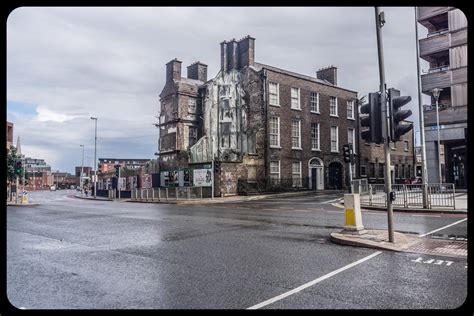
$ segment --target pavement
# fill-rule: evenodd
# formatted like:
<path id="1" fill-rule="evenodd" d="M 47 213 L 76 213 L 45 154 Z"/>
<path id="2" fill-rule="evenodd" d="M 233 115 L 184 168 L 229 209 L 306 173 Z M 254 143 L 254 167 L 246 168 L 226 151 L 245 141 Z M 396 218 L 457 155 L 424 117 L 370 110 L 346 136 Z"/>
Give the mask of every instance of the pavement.
<path id="1" fill-rule="evenodd" d="M 359 234 L 355 234 L 351 232 L 342 231 L 338 233 L 334 232 L 329 235 L 332 242 L 343 245 L 379 249 L 397 251 L 404 251 L 421 242 L 423 240 L 417 235 L 394 232 L 394 242 L 393 243 L 389 241 L 387 230 L 375 230 L 372 229 L 368 230 L 364 230 Z"/>

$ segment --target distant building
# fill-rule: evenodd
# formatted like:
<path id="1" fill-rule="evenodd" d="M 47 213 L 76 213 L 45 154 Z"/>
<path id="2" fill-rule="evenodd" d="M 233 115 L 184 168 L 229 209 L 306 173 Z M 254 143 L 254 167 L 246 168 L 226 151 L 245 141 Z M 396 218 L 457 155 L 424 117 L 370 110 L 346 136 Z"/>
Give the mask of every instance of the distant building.
<path id="1" fill-rule="evenodd" d="M 10 122 L 7 121 L 6 124 L 6 134 L 7 138 L 6 141 L 7 151 L 13 144 L 13 134 L 14 124 Z"/>
<path id="2" fill-rule="evenodd" d="M 119 164 L 120 165 L 124 168 L 131 169 L 138 169 L 146 166 L 150 159 L 138 159 L 134 158 L 130 159 L 118 158 L 99 158 L 99 163 L 98 172 L 101 173 L 105 173 L 116 170 L 115 169 L 115 165 Z"/>
<path id="3" fill-rule="evenodd" d="M 468 89 L 467 82 L 468 57 L 467 50 L 467 34 L 468 24 L 467 19 L 462 11 L 454 7 L 418 7 L 418 22 L 428 30 L 427 38 L 419 39 L 420 57 L 429 62 L 428 73 L 421 74 L 422 92 L 431 97 L 431 103 L 423 108 L 428 182 L 433 183 L 439 183 L 439 160 L 441 163 L 441 177 L 444 182 L 455 183 L 457 188 L 467 188 L 467 162 L 466 158 L 467 130 L 467 112 L 468 102 L 467 93 Z M 436 115 L 436 101 L 432 93 L 433 88 L 442 89 L 439 98 L 440 152 L 438 152 L 438 127 Z"/>
<path id="4" fill-rule="evenodd" d="M 89 177 L 90 179 L 90 175 L 94 173 L 93 172 L 92 167 L 88 167 L 84 166 L 83 169 L 84 177 Z M 75 175 L 80 178 L 82 166 L 76 166 L 75 169 Z"/>
<path id="5" fill-rule="evenodd" d="M 402 137 L 401 141 L 395 143 L 391 142 L 390 145 L 391 175 L 392 183 L 402 183 L 407 179 L 415 178 L 414 134 L 412 129 Z M 384 144 L 378 144 L 368 143 L 359 136 L 360 147 L 360 169 L 359 173 L 361 178 L 367 178 L 369 183 L 385 183 L 385 161 Z M 404 122 L 412 123 L 413 122 L 405 121 Z"/>

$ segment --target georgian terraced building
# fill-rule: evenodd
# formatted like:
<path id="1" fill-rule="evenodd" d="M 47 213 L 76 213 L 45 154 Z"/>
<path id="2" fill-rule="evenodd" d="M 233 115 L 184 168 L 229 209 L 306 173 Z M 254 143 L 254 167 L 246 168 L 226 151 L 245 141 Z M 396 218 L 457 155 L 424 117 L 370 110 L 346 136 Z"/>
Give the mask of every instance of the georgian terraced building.
<path id="1" fill-rule="evenodd" d="M 337 86 L 337 68 L 333 66 L 318 70 L 315 77 L 300 74 L 255 61 L 255 39 L 249 36 L 238 41 L 234 39 L 221 43 L 221 69 L 214 78 L 207 80 L 207 65 L 197 62 L 187 67 L 187 78 L 181 76 L 181 61 L 175 59 L 166 64 L 166 83 L 160 95 L 161 106 L 159 126 L 160 131 L 159 150 L 160 170 L 175 170 L 209 167 L 214 158 L 220 164 L 214 179 L 216 195 L 244 194 L 254 190 L 276 190 L 303 187 L 316 190 L 345 188 L 348 183 L 348 166 L 343 161 L 342 146 L 347 143 L 354 144 L 355 152 L 358 153 L 358 129 L 357 92 Z"/>

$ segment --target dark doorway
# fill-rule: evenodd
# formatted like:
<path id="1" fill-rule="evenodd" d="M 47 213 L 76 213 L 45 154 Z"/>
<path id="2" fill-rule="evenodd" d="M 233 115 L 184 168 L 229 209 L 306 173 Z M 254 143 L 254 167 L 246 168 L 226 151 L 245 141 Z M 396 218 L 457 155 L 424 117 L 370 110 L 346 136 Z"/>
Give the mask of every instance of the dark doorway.
<path id="1" fill-rule="evenodd" d="M 341 164 L 337 162 L 332 162 L 334 163 L 329 164 L 328 171 L 328 185 L 329 189 L 342 190 L 342 166 Z"/>
<path id="2" fill-rule="evenodd" d="M 317 188 L 317 177 L 316 168 L 311 168 L 311 186 L 312 190 L 316 190 Z"/>

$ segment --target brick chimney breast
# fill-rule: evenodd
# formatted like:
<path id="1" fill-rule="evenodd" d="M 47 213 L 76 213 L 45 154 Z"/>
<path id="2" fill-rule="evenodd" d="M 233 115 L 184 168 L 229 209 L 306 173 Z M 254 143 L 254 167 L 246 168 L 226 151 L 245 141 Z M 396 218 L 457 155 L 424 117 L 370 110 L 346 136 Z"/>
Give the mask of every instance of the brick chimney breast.
<path id="1" fill-rule="evenodd" d="M 207 81 L 207 65 L 198 61 L 194 63 L 187 67 L 187 76 L 189 79 L 193 79 L 198 80 L 205 82 Z"/>
<path id="2" fill-rule="evenodd" d="M 238 41 L 238 67 L 239 69 L 246 66 L 252 66 L 254 65 L 255 53 L 255 38 L 254 38 L 249 35 L 246 36 Z"/>
<path id="3" fill-rule="evenodd" d="M 316 72 L 316 76 L 318 78 L 316 79 L 325 80 L 333 84 L 333 85 L 337 85 L 337 67 L 336 67 L 332 65 L 331 66 L 324 68 L 320 69 Z"/>
<path id="4" fill-rule="evenodd" d="M 166 82 L 168 82 L 174 80 L 180 80 L 181 78 L 181 64 L 183 63 L 176 58 L 174 58 L 174 59 L 167 63 L 166 66 Z"/>

